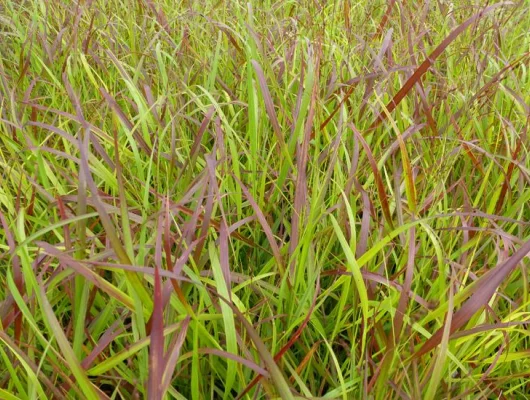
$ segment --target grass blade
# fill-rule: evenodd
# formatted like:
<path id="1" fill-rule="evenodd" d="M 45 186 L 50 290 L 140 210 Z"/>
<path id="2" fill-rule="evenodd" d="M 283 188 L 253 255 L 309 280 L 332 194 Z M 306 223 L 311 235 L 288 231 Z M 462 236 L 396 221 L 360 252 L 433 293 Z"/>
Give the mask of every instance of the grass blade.
<path id="1" fill-rule="evenodd" d="M 454 315 L 451 322 L 450 334 L 452 334 L 457 330 L 466 324 L 479 309 L 485 306 L 505 279 L 511 274 L 518 264 L 530 251 L 530 239 L 509 258 L 504 262 L 498 265 L 483 276 L 474 284 L 474 293 Z M 441 328 L 426 341 L 414 355 L 415 358 L 420 357 L 433 349 L 440 343 L 444 333 L 443 327 Z"/>
<path id="2" fill-rule="evenodd" d="M 484 8 L 480 11 L 465 21 L 456 28 L 437 46 L 414 72 L 392 99 L 386 106 L 386 110 L 390 113 L 396 108 L 414 86 L 429 69 L 437 59 L 454 40 L 470 26 L 487 14 L 498 8 L 512 3 L 500 2 Z M 381 112 L 369 128 L 370 131 L 378 127 L 384 120 L 387 114 L 385 112 Z"/>

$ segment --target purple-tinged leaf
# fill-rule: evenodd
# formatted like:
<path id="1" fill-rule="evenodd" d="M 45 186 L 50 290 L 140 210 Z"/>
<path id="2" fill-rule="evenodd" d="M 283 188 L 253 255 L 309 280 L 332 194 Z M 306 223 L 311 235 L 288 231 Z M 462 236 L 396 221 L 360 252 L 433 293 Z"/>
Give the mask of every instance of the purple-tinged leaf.
<path id="1" fill-rule="evenodd" d="M 368 144 L 361 134 L 351 122 L 349 125 L 352 130 L 364 149 L 368 158 L 375 180 L 378 194 L 384 216 L 389 226 L 392 228 L 393 224 L 388 201 L 382 177 L 378 169 L 377 163 L 374 157 Z"/>
<path id="2" fill-rule="evenodd" d="M 453 41 L 471 25 L 480 19 L 485 15 L 500 7 L 511 3 L 500 2 L 483 9 L 465 21 L 452 31 L 435 49 L 423 62 L 415 71 L 396 94 L 390 102 L 385 106 L 388 113 L 392 112 L 414 86 L 428 70 L 432 66 L 434 62 Z M 369 129 L 370 130 L 377 128 L 386 117 L 387 112 L 381 112 Z"/>
<path id="3" fill-rule="evenodd" d="M 168 389 L 171 383 L 174 371 L 179 358 L 180 352 L 185 340 L 189 325 L 190 321 L 189 315 L 181 324 L 181 328 L 178 334 L 170 345 L 164 361 L 165 367 L 162 378 L 162 392 L 165 393 Z"/>
<path id="4" fill-rule="evenodd" d="M 89 369 L 92 364 L 96 359 L 112 342 L 117 337 L 123 333 L 127 327 L 119 327 L 119 325 L 123 324 L 123 320 L 117 319 L 104 333 L 98 340 L 95 346 L 87 357 L 85 357 L 81 363 L 82 368 L 86 370 Z M 124 320 L 131 312 L 127 312 L 123 317 Z"/>
<path id="5" fill-rule="evenodd" d="M 282 277 L 284 276 L 285 270 L 281 253 L 272 231 L 263 213 L 245 185 L 234 175 L 234 178 L 241 188 L 244 194 L 254 211 L 262 227 L 271 247 L 274 256 L 278 265 L 279 270 Z"/>
<path id="6" fill-rule="evenodd" d="M 285 142 L 282 131 L 279 124 L 274 105 L 266 80 L 264 73 L 260 65 L 257 61 L 253 60 L 251 62 L 254 69 L 256 73 L 263 98 L 265 106 L 266 111 L 269 117 L 269 119 L 281 148 L 285 148 Z"/>
<path id="7" fill-rule="evenodd" d="M 9 252 L 12 256 L 13 274 L 13 279 L 20 296 L 24 296 L 24 280 L 19 257 L 16 253 L 16 244 L 15 239 L 2 212 L 0 210 L 0 222 L 4 231 L 8 246 L 9 246 Z M 13 311 L 12 309 L 15 319 L 15 329 L 14 334 L 15 342 L 19 343 L 22 333 L 22 314 L 17 304 L 13 301 Z M 4 321 L 1 321 L 3 329 L 7 329 Z M 2 315 L 4 312 L 8 313 L 9 311 L 2 310 Z M 0 319 L 2 316 L 0 313 Z"/>
<path id="8" fill-rule="evenodd" d="M 133 131 L 134 127 L 133 123 L 129 120 L 121 109 L 116 101 L 104 88 L 100 88 L 100 92 L 114 112 L 119 118 L 126 127 L 132 134 L 134 138 L 138 143 L 139 146 L 147 155 L 152 156 L 152 150 L 145 140 L 137 130 Z"/>
<path id="9" fill-rule="evenodd" d="M 451 336 L 456 331 L 463 326 L 483 307 L 487 304 L 498 288 L 502 283 L 511 273 L 522 259 L 530 252 L 530 239 L 517 251 L 509 258 L 505 261 L 486 273 L 475 282 L 472 295 L 457 312 L 453 315 L 450 331 Z M 444 331 L 442 327 L 426 341 L 413 357 L 417 358 L 427 353 L 438 345 L 441 341 Z"/>
<path id="10" fill-rule="evenodd" d="M 151 318 L 152 322 L 150 338 L 151 337 L 149 357 L 148 398 L 154 400 L 162 400 L 164 395 L 162 388 L 162 379 L 165 368 L 164 351 L 164 330 L 163 311 L 162 288 L 162 281 L 159 272 L 160 266 L 155 263 L 154 288 L 154 301 L 153 312 Z"/>
<path id="11" fill-rule="evenodd" d="M 229 352 L 217 349 L 209 348 L 202 348 L 197 351 L 201 354 L 210 354 L 225 358 L 227 358 L 235 361 L 254 371 L 260 375 L 268 378 L 270 376 L 267 370 L 262 367 L 258 365 L 254 362 L 245 358 Z"/>

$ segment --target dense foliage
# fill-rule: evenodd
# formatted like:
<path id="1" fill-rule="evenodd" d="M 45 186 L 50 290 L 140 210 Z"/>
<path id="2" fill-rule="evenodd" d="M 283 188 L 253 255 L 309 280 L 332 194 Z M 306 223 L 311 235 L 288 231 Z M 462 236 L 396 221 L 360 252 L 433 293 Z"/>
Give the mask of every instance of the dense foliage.
<path id="1" fill-rule="evenodd" d="M 530 111 L 530 5 L 524 0 L 496 4 L 480 1 L 334 1 L 0 0 L 0 398 L 229 399 L 233 398 L 420 399 L 530 398 L 530 286 L 530 174 L 528 130 Z"/>

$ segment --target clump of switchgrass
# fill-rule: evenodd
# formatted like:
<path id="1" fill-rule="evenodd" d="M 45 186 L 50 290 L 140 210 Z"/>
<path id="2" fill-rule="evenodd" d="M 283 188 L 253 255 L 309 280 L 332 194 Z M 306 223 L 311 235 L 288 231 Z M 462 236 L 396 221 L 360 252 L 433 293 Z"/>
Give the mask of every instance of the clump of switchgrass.
<path id="1" fill-rule="evenodd" d="M 417 9 L 403 2 L 220 2 L 110 1 L 95 0 L 84 2 L 4 2 L 0 7 L 0 224 L 0 398 L 312 398 L 519 398 L 527 394 L 529 299 L 528 260 L 530 229 L 528 150 L 528 6 L 525 2 L 484 5 L 479 1 L 451 4 L 426 2 Z"/>

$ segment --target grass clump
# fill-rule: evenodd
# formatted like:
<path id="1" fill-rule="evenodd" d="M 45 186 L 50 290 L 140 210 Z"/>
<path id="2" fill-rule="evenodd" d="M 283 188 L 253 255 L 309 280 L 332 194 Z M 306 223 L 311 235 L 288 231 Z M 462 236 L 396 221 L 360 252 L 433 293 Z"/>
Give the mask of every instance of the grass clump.
<path id="1" fill-rule="evenodd" d="M 58 398 L 171 399 L 239 398 L 414 399 L 528 398 L 529 340 L 530 165 L 528 159 L 530 10 L 526 1 L 486 4 L 480 1 L 435 2 L 369 1 L 203 1 L 2 1 L 0 9 L 0 399 Z"/>

